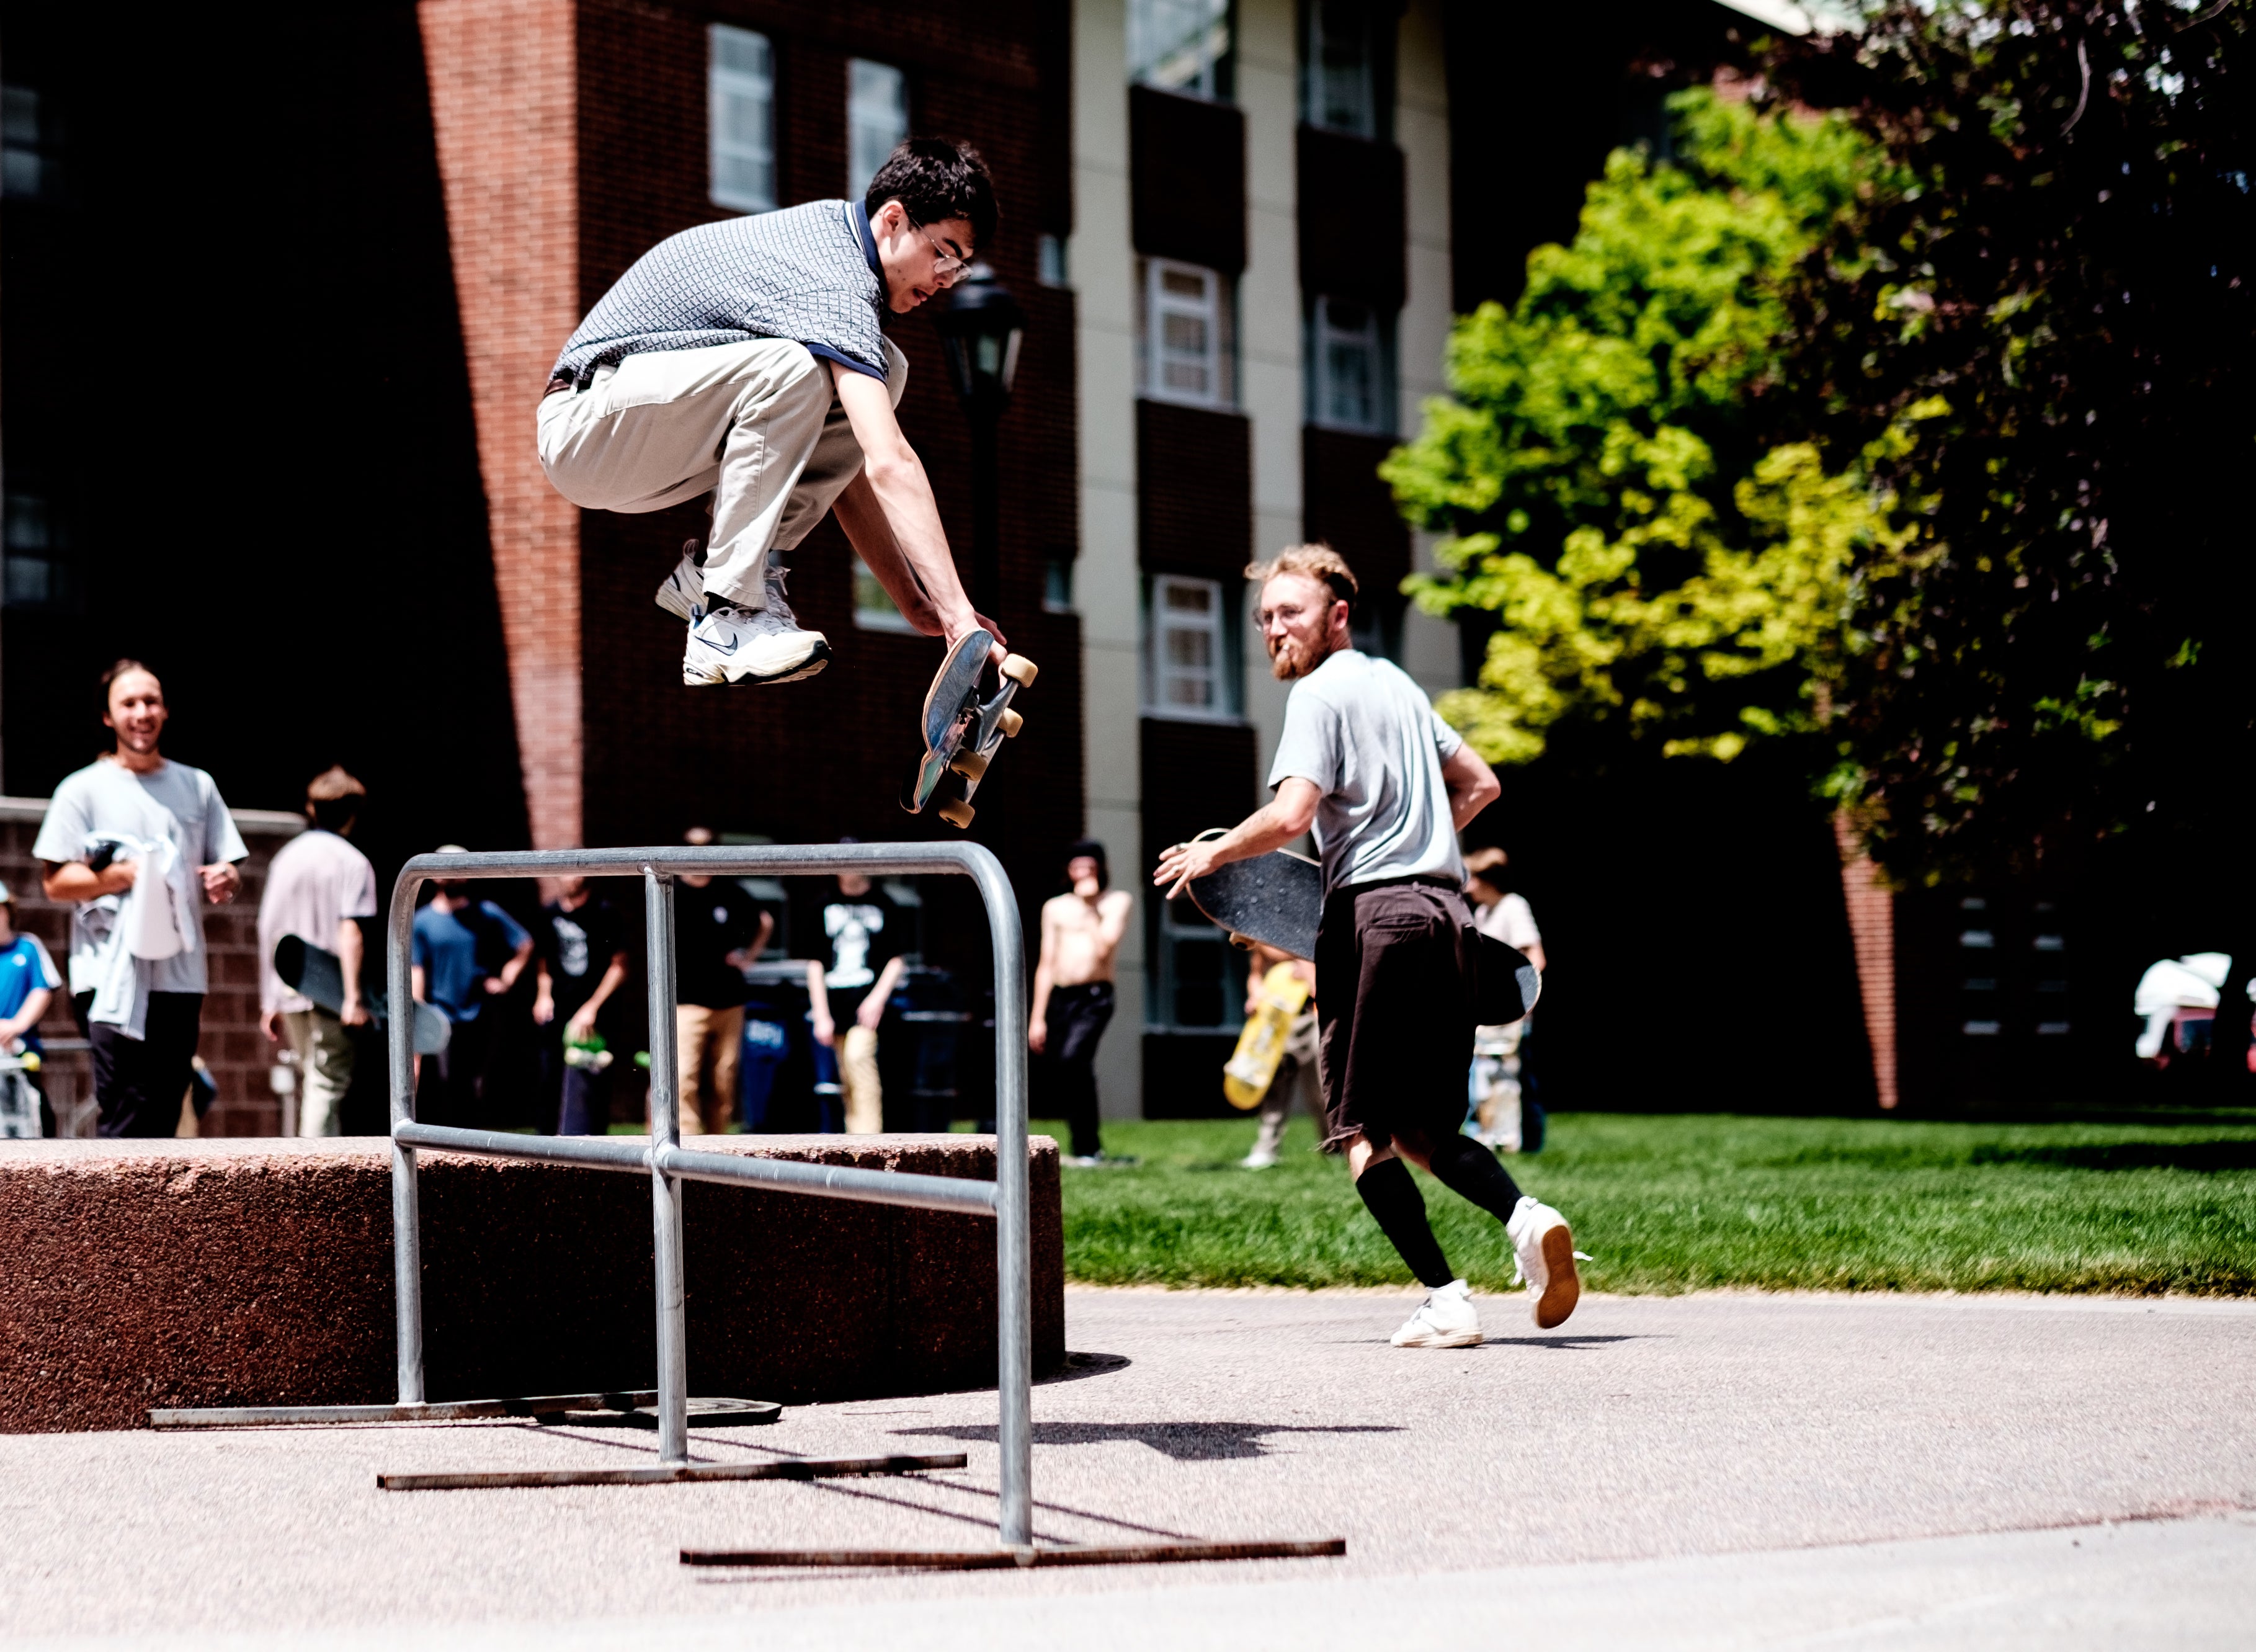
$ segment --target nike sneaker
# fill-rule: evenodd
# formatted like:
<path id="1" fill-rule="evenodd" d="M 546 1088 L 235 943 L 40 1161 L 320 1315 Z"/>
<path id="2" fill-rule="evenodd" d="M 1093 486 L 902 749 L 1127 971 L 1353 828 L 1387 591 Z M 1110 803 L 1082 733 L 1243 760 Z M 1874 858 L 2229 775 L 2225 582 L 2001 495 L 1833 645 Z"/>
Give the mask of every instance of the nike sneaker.
<path id="1" fill-rule="evenodd" d="M 705 550 L 701 542 L 693 538 L 685 541 L 680 563 L 658 589 L 654 600 L 658 606 L 687 624 L 696 623 L 696 611 L 703 603 L 702 571 Z"/>
<path id="2" fill-rule="evenodd" d="M 1460 1278 L 1430 1291 L 1422 1304 L 1391 1338 L 1393 1346 L 1449 1348 L 1478 1345 L 1484 1338 L 1467 1281 Z"/>
<path id="3" fill-rule="evenodd" d="M 814 675 L 828 663 L 832 655 L 824 633 L 801 629 L 784 593 L 786 572 L 777 557 L 770 556 L 765 590 L 766 606 L 755 611 L 717 599 L 695 608 L 683 662 L 683 681 L 691 687 L 715 684 L 758 685 L 787 682 Z"/>

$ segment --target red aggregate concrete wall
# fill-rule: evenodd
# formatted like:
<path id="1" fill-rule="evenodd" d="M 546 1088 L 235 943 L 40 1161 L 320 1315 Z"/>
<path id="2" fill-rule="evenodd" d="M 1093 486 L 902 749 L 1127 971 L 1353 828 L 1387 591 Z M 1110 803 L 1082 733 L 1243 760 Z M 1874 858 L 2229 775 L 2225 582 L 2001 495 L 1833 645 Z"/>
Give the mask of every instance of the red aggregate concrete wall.
<path id="1" fill-rule="evenodd" d="M 453 263 L 532 837 L 534 847 L 577 846 L 582 832 L 579 513 L 546 482 L 533 445 L 534 413 L 554 357 L 580 318 L 575 6 L 572 0 L 423 0 L 419 7 Z"/>
<path id="2" fill-rule="evenodd" d="M 0 1433 L 145 1427 L 151 1406 L 383 1402 L 395 1397 L 389 1153 L 379 1139 L 324 1143 L 21 1143 L 0 1164 Z M 685 1204 L 690 1392 L 802 1402 L 989 1386 L 995 1380 L 995 1225 L 981 1218 L 691 1183 Z M 421 1175 L 427 1394 L 447 1399 L 650 1387 L 655 1380 L 650 1186 L 636 1175 L 426 1154 Z M 700 1149 L 982 1179 L 994 1171 L 991 1137 L 698 1138 Z M 1063 1363 L 1062 1248 L 1056 1147 L 1039 1138 L 1031 1149 L 1035 1371 Z"/>

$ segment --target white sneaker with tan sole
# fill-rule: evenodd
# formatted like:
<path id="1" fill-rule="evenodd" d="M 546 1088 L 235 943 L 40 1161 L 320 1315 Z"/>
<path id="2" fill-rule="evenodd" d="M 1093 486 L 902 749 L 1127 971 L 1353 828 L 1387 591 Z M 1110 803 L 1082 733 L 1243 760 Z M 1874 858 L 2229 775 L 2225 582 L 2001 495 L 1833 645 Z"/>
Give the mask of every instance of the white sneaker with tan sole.
<path id="1" fill-rule="evenodd" d="M 1519 1276 L 1526 1283 L 1533 1321 L 1539 1330 L 1551 1330 L 1569 1319 L 1579 1300 L 1580 1281 L 1571 1233 L 1562 1214 L 1532 1197 L 1522 1197 L 1505 1228 L 1513 1245 Z"/>
<path id="2" fill-rule="evenodd" d="M 1424 1303 L 1390 1339 L 1393 1345 L 1403 1347 L 1450 1348 L 1478 1345 L 1484 1340 L 1477 1312 L 1470 1301 L 1469 1283 L 1462 1278 L 1430 1290 Z"/>

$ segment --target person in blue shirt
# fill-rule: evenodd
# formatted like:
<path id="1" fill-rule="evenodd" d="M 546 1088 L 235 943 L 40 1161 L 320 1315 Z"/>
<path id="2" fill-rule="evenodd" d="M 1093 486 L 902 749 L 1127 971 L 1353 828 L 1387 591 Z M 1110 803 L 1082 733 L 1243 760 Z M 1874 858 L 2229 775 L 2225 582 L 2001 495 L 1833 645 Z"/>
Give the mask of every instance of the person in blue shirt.
<path id="1" fill-rule="evenodd" d="M 62 981 L 51 957 L 36 935 L 17 933 L 12 892 L 0 882 L 0 1055 L 16 1058 L 44 1052 L 36 1029 Z M 0 1133 L 52 1136 L 56 1129 L 41 1086 L 33 1072 L 17 1069 L 0 1074 L 0 1084 L 26 1089 L 32 1099 L 23 1108 L 0 1108 L 7 1116 Z"/>
<path id="2" fill-rule="evenodd" d="M 417 914 L 412 924 L 411 972 L 413 997 L 439 1007 L 452 1024 L 448 1048 L 425 1059 L 418 1085 L 417 1116 L 422 1122 L 461 1126 L 478 1122 L 487 1059 L 492 1046 L 493 1015 L 484 1013 L 488 1001 L 512 990 L 532 955 L 533 937 L 498 905 L 470 897 L 462 879 L 439 879 L 433 900 Z M 465 853 L 459 845 L 444 845 L 438 853 Z"/>

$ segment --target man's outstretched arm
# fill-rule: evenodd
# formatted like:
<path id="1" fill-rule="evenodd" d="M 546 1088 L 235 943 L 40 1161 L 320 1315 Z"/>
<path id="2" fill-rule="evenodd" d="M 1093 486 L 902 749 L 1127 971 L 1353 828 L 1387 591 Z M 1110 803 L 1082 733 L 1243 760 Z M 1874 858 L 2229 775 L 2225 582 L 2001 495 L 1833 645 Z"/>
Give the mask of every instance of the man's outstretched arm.
<path id="1" fill-rule="evenodd" d="M 1256 857 L 1286 846 L 1305 832 L 1314 822 L 1322 794 L 1314 782 L 1296 776 L 1282 780 L 1273 801 L 1219 838 L 1174 845 L 1162 853 L 1153 883 L 1166 888 L 1169 899 L 1180 894 L 1190 880 L 1204 876 L 1220 865 Z"/>
<path id="2" fill-rule="evenodd" d="M 938 618 L 940 632 L 950 644 L 983 623 L 962 589 L 925 469 L 898 425 L 885 383 L 869 375 L 832 364 L 838 395 L 864 457 L 864 477 L 890 532 L 891 543 L 856 544 L 899 604 L 901 593 L 887 575 L 899 571 L 881 565 L 897 556 L 906 564 Z M 853 538 L 854 510 L 850 505 L 839 519 Z M 870 561 L 873 549 L 880 561 Z"/>

